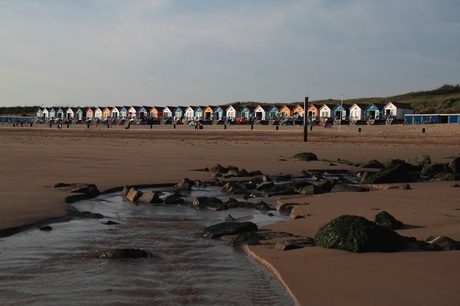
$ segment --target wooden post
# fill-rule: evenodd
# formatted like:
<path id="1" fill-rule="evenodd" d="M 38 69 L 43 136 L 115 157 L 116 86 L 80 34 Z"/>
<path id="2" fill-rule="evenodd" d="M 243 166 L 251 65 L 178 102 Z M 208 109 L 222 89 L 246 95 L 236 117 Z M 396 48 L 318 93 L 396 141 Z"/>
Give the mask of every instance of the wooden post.
<path id="1" fill-rule="evenodd" d="M 308 124 L 307 116 L 308 114 L 307 110 L 308 102 L 308 97 L 305 97 L 304 106 L 304 142 L 307 142 L 307 129 L 308 131 L 307 122 Z"/>

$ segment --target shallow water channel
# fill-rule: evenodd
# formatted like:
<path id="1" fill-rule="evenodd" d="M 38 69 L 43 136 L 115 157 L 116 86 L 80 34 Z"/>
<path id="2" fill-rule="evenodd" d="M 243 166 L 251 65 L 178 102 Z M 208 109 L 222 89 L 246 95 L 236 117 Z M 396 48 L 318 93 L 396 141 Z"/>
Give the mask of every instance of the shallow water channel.
<path id="1" fill-rule="evenodd" d="M 257 263 L 247 254 L 230 246 L 228 241 L 205 239 L 200 236 L 205 226 L 221 222 L 229 213 L 238 220 L 251 221 L 260 226 L 286 219 L 275 211 L 271 217 L 267 213 L 246 209 L 235 209 L 220 211 L 205 211 L 178 205 L 135 205 L 123 199 L 120 193 L 102 195 L 94 199 L 81 201 L 73 204 L 78 210 L 104 214 L 104 219 L 77 219 L 67 222 L 51 224 L 53 230 L 47 232 L 33 229 L 0 239 L 0 254 L 2 262 L 0 269 L 0 304 L 5 305 L 146 305 L 181 305 L 185 304 L 206 305 L 292 305 L 293 301 L 285 289 L 267 269 Z M 136 259 L 105 259 L 86 256 L 98 250 L 112 248 L 137 248 L 146 250 L 151 254 L 148 258 Z M 187 197 L 188 201 L 197 196 L 217 196 L 225 200 L 230 196 L 219 193 L 216 187 L 204 188 L 195 187 Z M 107 225 L 108 219 L 119 224 Z"/>

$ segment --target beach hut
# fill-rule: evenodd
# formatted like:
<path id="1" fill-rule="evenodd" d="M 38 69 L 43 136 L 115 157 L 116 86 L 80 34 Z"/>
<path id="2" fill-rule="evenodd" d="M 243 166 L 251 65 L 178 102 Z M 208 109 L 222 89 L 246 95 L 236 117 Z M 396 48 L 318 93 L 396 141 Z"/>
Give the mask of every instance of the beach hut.
<path id="1" fill-rule="evenodd" d="M 41 107 L 37 109 L 36 114 L 36 118 L 44 119 L 43 118 L 44 108 Z"/>
<path id="2" fill-rule="evenodd" d="M 337 104 L 332 110 L 332 117 L 342 120 L 344 120 L 348 118 L 349 112 L 349 107 L 351 106 L 344 104 Z"/>
<path id="3" fill-rule="evenodd" d="M 309 104 L 309 105 L 307 109 L 307 118 L 308 118 L 313 121 L 316 120 L 317 116 L 318 118 L 320 113 L 319 108 L 319 106 L 315 104 Z"/>
<path id="4" fill-rule="evenodd" d="M 150 115 L 150 118 L 161 118 L 162 116 L 162 107 L 154 106 L 152 106 L 149 111 Z"/>
<path id="5" fill-rule="evenodd" d="M 212 120 L 213 118 L 213 108 L 210 106 L 208 105 L 204 108 L 203 112 L 204 110 L 204 119 L 208 120 Z"/>
<path id="6" fill-rule="evenodd" d="M 255 117 L 255 107 L 253 106 L 242 106 L 242 107 L 240 111 L 241 116 L 241 121 L 246 120 L 246 121 L 250 120 Z"/>
<path id="7" fill-rule="evenodd" d="M 254 110 L 255 114 L 255 118 L 259 120 L 266 120 L 268 117 L 268 111 L 269 107 L 264 105 L 258 105 Z"/>
<path id="8" fill-rule="evenodd" d="M 194 108 L 196 107 L 192 106 L 189 106 L 185 109 L 184 116 L 187 120 L 194 120 L 195 118 L 195 113 Z"/>
<path id="9" fill-rule="evenodd" d="M 320 114 L 320 118 L 323 119 L 328 119 L 332 117 L 332 111 L 335 107 L 334 105 L 330 104 L 323 104 L 319 109 Z"/>
<path id="10" fill-rule="evenodd" d="M 95 112 L 96 108 L 94 107 L 87 107 L 86 110 L 86 119 L 89 120 L 93 120 L 95 117 Z"/>
<path id="11" fill-rule="evenodd" d="M 75 115 L 77 108 L 73 107 L 69 107 L 66 109 L 66 113 L 65 116 L 66 120 L 73 120 L 75 117 Z"/>
<path id="12" fill-rule="evenodd" d="M 101 117 L 103 120 L 107 120 L 111 118 L 111 113 L 112 115 L 111 108 L 107 107 L 105 107 L 102 109 L 102 113 Z"/>
<path id="13" fill-rule="evenodd" d="M 173 116 L 173 112 L 175 111 L 176 107 L 170 106 L 165 106 L 162 110 L 163 118 L 172 118 Z"/>
<path id="14" fill-rule="evenodd" d="M 383 107 L 383 111 L 385 116 L 386 117 L 390 116 L 398 120 L 404 120 L 404 115 L 407 114 L 413 114 L 414 112 L 413 108 L 410 105 L 410 104 L 398 102 L 389 102 Z"/>
<path id="15" fill-rule="evenodd" d="M 384 104 L 378 103 L 371 103 L 365 110 L 365 117 L 363 118 L 364 120 L 373 119 L 378 120 L 382 117 Z"/>
<path id="16" fill-rule="evenodd" d="M 189 108 L 185 106 L 179 106 L 175 108 L 173 112 L 174 116 L 173 116 L 175 120 L 179 120 L 185 117 L 186 110 Z"/>
<path id="17" fill-rule="evenodd" d="M 47 121 L 50 117 L 50 108 L 44 107 L 42 111 L 42 116 L 39 118 L 41 118 L 45 121 Z"/>
<path id="18" fill-rule="evenodd" d="M 66 109 L 64 109 L 60 107 L 58 107 L 56 113 L 56 118 L 63 120 L 66 118 Z"/>
<path id="19" fill-rule="evenodd" d="M 120 111 L 121 107 L 119 106 L 115 106 L 113 107 L 112 107 L 110 111 L 111 111 L 111 118 L 115 120 L 118 120 L 120 117 Z"/>
<path id="20" fill-rule="evenodd" d="M 237 118 L 241 117 L 241 112 L 242 106 L 238 105 L 231 105 L 227 107 L 226 112 L 226 118 L 231 120 L 235 120 Z"/>
<path id="21" fill-rule="evenodd" d="M 212 118 L 214 119 L 223 120 L 225 116 L 225 112 L 223 108 L 220 106 L 213 106 L 212 109 Z"/>
<path id="22" fill-rule="evenodd" d="M 280 112 L 280 110 L 281 106 L 278 106 L 274 104 L 270 107 L 269 107 L 267 112 L 268 118 L 273 119 L 279 119 L 281 117 Z"/>
<path id="23" fill-rule="evenodd" d="M 299 104 L 297 104 L 294 108 L 293 110 L 292 117 L 299 118 L 304 116 L 305 111 L 303 106 Z"/>
<path id="24" fill-rule="evenodd" d="M 206 107 L 202 106 L 197 106 L 193 108 L 194 112 L 194 117 L 198 120 L 202 120 L 204 117 L 204 108 Z"/>
<path id="25" fill-rule="evenodd" d="M 281 118 L 286 118 L 284 119 L 291 117 L 293 112 L 294 106 L 287 105 L 283 105 L 280 109 L 280 114 Z"/>
<path id="26" fill-rule="evenodd" d="M 354 103 L 349 109 L 349 119 L 355 121 L 359 121 L 364 119 L 365 115 L 365 111 L 368 106 L 368 105 L 360 103 Z"/>

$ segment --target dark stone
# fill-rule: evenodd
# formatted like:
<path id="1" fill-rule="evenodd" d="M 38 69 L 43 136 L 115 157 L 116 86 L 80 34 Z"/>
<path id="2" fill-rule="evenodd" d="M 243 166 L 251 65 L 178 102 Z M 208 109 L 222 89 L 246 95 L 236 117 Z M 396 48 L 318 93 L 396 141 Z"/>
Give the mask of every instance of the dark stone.
<path id="1" fill-rule="evenodd" d="M 398 220 L 392 216 L 392 215 L 385 211 L 382 211 L 376 215 L 375 218 L 375 222 L 376 224 L 389 229 L 394 230 L 399 229 L 404 226 L 404 223 Z"/>
<path id="2" fill-rule="evenodd" d="M 362 177 L 361 182 L 363 184 L 372 184 L 393 183 L 397 183 L 410 182 L 414 181 L 414 180 L 410 172 L 413 170 L 412 166 L 408 164 L 403 161 L 399 162 L 391 162 L 377 173 L 367 175 Z"/>
<path id="3" fill-rule="evenodd" d="M 109 225 L 116 225 L 120 223 L 110 220 L 109 220 L 104 224 Z"/>
<path id="4" fill-rule="evenodd" d="M 140 191 L 133 187 L 130 187 L 126 195 L 123 197 L 127 200 L 131 202 L 136 202 L 142 195 L 143 194 L 142 191 Z"/>
<path id="5" fill-rule="evenodd" d="M 39 228 L 39 230 L 44 231 L 51 231 L 52 229 L 52 227 L 50 226 L 43 226 Z"/>
<path id="6" fill-rule="evenodd" d="M 256 186 L 256 190 L 267 190 L 271 189 L 275 187 L 275 184 L 274 183 L 270 181 L 266 181 L 261 183 Z"/>
<path id="7" fill-rule="evenodd" d="M 99 191 L 96 185 L 94 184 L 83 184 L 77 183 L 79 184 L 72 184 L 70 192 L 75 193 L 82 193 L 87 195 L 96 196 L 99 194 Z"/>
<path id="8" fill-rule="evenodd" d="M 457 175 L 457 176 L 460 175 L 460 157 L 457 157 L 448 163 L 449 170 L 450 169 L 451 169 L 453 173 Z"/>
<path id="9" fill-rule="evenodd" d="M 145 192 L 139 197 L 138 202 L 149 204 L 158 204 L 163 203 L 163 202 L 160 198 L 157 192 L 152 191 L 148 191 L 146 192 Z"/>
<path id="10" fill-rule="evenodd" d="M 455 174 L 453 173 L 438 173 L 432 177 L 432 180 L 437 181 L 455 181 L 457 178 Z"/>
<path id="11" fill-rule="evenodd" d="M 247 192 L 247 190 L 245 186 L 241 184 L 239 184 L 235 182 L 228 182 L 219 190 L 222 192 L 224 192 L 236 194 L 243 194 Z"/>
<path id="12" fill-rule="evenodd" d="M 192 206 L 198 209 L 214 209 L 219 210 L 228 208 L 227 207 L 227 206 L 223 204 L 222 200 L 219 199 L 215 197 L 211 197 L 201 196 L 202 197 L 197 197 L 193 199 L 192 204 Z"/>
<path id="13" fill-rule="evenodd" d="M 286 251 L 296 249 L 303 248 L 307 246 L 313 246 L 314 240 L 315 239 L 308 237 L 303 238 L 305 239 L 299 239 L 287 240 L 279 242 L 275 245 L 275 249 L 277 250 Z"/>
<path id="14" fill-rule="evenodd" d="M 165 204 L 183 204 L 184 202 L 183 198 L 182 200 L 182 195 L 178 192 L 172 194 L 165 197 L 165 198 L 163 202 Z"/>
<path id="15" fill-rule="evenodd" d="M 290 174 L 283 174 L 285 175 L 280 175 L 274 176 L 274 180 L 279 181 L 290 181 L 292 179 L 292 175 Z"/>
<path id="16" fill-rule="evenodd" d="M 331 193 L 336 192 L 366 192 L 370 189 L 365 187 L 352 185 L 343 184 L 337 184 L 332 188 Z"/>
<path id="17" fill-rule="evenodd" d="M 384 168 L 384 165 L 378 161 L 376 160 L 372 160 L 368 162 L 359 166 L 361 168 L 381 169 Z"/>
<path id="18" fill-rule="evenodd" d="M 101 219 L 105 217 L 102 214 L 98 213 L 94 213 L 87 211 L 71 211 L 70 214 L 71 216 L 79 218 L 86 218 L 97 219 Z"/>
<path id="19" fill-rule="evenodd" d="M 228 171 L 228 169 L 224 167 L 219 164 L 217 164 L 211 168 L 211 171 L 215 173 L 227 173 Z"/>
<path id="20" fill-rule="evenodd" d="M 95 252 L 98 258 L 117 259 L 130 258 L 135 259 L 140 258 L 144 258 L 148 257 L 148 253 L 146 251 L 138 249 L 127 248 L 125 249 L 109 249 Z"/>
<path id="21" fill-rule="evenodd" d="M 225 222 L 232 221 L 236 221 L 236 220 L 233 216 L 232 217 L 229 213 L 224 219 L 223 221 L 227 221 Z"/>
<path id="22" fill-rule="evenodd" d="M 406 162 L 412 165 L 419 166 L 417 167 L 422 167 L 426 165 L 431 164 L 431 159 L 429 155 L 420 155 L 422 156 L 418 156 L 411 158 L 407 159 Z"/>
<path id="23" fill-rule="evenodd" d="M 454 250 L 460 250 L 460 242 L 459 242 L 448 237 L 443 236 L 439 236 L 435 237 L 431 236 L 425 239 L 426 244 L 424 245 L 423 249 L 433 251 Z"/>
<path id="24" fill-rule="evenodd" d="M 259 176 L 263 175 L 261 171 L 259 170 L 254 170 L 256 171 L 252 171 L 247 174 L 250 176 Z"/>
<path id="25" fill-rule="evenodd" d="M 249 232 L 247 232 L 239 233 L 236 237 L 231 240 L 230 244 L 235 247 L 238 247 L 242 245 L 258 245 L 260 244 L 260 240 L 263 240 L 263 236 L 262 236 L 257 233 L 253 231 Z"/>
<path id="26" fill-rule="evenodd" d="M 195 184 L 194 181 L 191 180 L 187 178 L 184 178 L 175 185 L 175 188 L 178 190 L 190 191 L 194 185 Z"/>
<path id="27" fill-rule="evenodd" d="M 428 164 L 424 165 L 421 171 L 422 174 L 430 175 L 434 175 L 438 173 L 440 173 L 451 172 L 448 167 L 447 164 L 439 164 L 435 163 L 433 164 Z"/>
<path id="28" fill-rule="evenodd" d="M 205 228 L 203 234 L 202 232 L 202 237 L 207 238 L 212 238 L 212 239 L 227 235 L 235 235 L 244 232 L 257 231 L 258 229 L 257 225 L 251 222 L 225 222 L 217 224 Z"/>
<path id="29" fill-rule="evenodd" d="M 296 191 L 302 194 L 307 195 L 314 194 L 318 194 L 322 193 L 322 191 L 318 186 L 311 184 L 306 186 L 305 186 L 297 190 Z"/>
<path id="30" fill-rule="evenodd" d="M 406 184 L 401 185 L 399 189 L 404 190 L 410 190 L 411 188 L 411 186 L 410 185 L 406 183 Z"/>
<path id="31" fill-rule="evenodd" d="M 263 201 L 261 201 L 256 205 L 256 209 L 262 211 L 267 211 L 271 210 L 271 208 L 269 204 Z"/>
<path id="32" fill-rule="evenodd" d="M 314 153 L 310 152 L 301 152 L 303 153 L 298 153 L 293 156 L 296 160 L 297 159 L 308 161 L 314 161 L 318 160 L 318 158 Z"/>
<path id="33" fill-rule="evenodd" d="M 407 238 L 404 237 L 391 230 L 378 225 L 362 217 L 358 216 L 343 215 L 334 219 L 320 228 L 314 238 L 316 246 L 327 248 L 344 250 L 357 253 L 364 252 L 393 252 L 402 250 L 407 247 Z"/>

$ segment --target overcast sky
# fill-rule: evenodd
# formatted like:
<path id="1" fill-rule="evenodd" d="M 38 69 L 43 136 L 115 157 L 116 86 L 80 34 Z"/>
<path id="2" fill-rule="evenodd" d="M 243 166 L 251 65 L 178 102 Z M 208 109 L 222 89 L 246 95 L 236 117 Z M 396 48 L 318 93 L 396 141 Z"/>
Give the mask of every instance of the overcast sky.
<path id="1" fill-rule="evenodd" d="M 239 101 L 280 102 L 302 101 L 306 94 L 313 100 L 365 97 L 383 97 L 415 91 L 434 89 L 444 84 L 460 84 L 460 0 L 429 1 L 402 0 L 368 1 L 317 1 L 237 0 L 225 1 L 181 0 L 0 0 L 0 106 L 94 106 L 136 105 L 159 106 L 216 105 Z"/>

